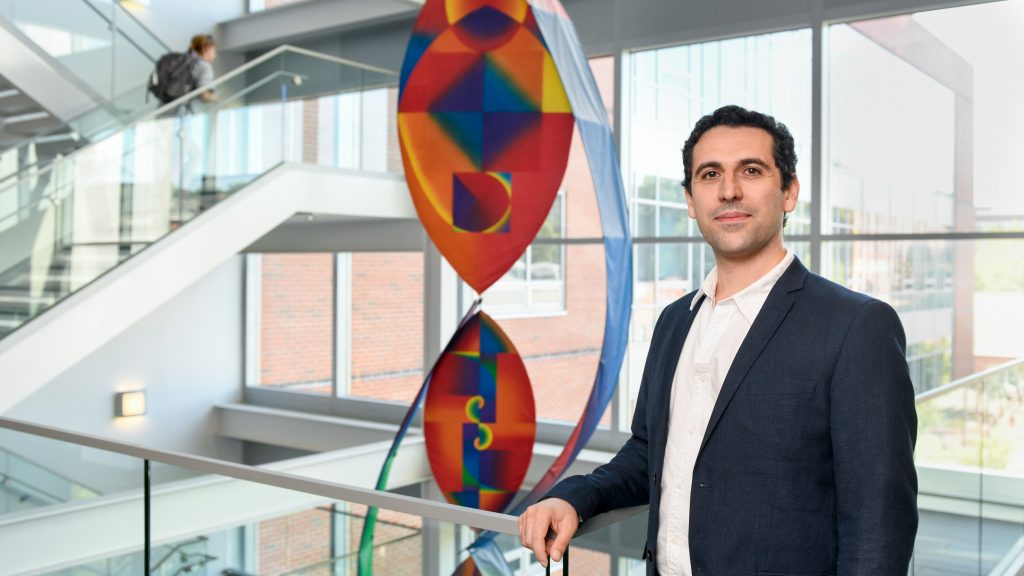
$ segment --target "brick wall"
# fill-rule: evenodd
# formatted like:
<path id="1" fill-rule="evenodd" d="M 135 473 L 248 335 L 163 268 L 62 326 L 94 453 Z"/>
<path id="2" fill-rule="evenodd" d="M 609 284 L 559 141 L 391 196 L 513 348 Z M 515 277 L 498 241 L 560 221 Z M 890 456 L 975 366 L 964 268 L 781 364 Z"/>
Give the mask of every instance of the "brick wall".
<path id="1" fill-rule="evenodd" d="M 423 257 L 421 253 L 364 253 L 351 255 L 352 298 L 351 335 L 352 374 L 351 395 L 389 400 L 411 401 L 423 379 Z"/>
<path id="2" fill-rule="evenodd" d="M 260 343 L 260 386 L 273 386 L 330 382 L 332 372 L 333 258 L 332 254 L 267 254 L 262 256 Z"/>
<path id="3" fill-rule="evenodd" d="M 590 576 L 610 576 L 611 572 L 611 557 L 609 554 L 579 547 L 570 547 L 570 574 L 578 574 Z M 560 569 L 552 571 L 552 575 L 562 576 L 563 571 Z"/>
<path id="4" fill-rule="evenodd" d="M 388 105 L 387 112 L 387 130 L 388 128 L 386 163 L 388 172 L 395 173 L 403 173 L 404 170 L 401 157 L 400 144 L 397 125 L 397 98 L 398 92 L 397 88 L 387 88 L 387 101 Z"/>
<path id="5" fill-rule="evenodd" d="M 422 518 L 387 510 L 379 509 L 374 532 L 374 551 L 373 558 L 374 574 L 401 576 L 419 576 L 422 572 Z M 350 552 L 358 551 L 367 507 L 355 504 L 349 504 L 348 529 L 348 543 Z M 349 563 L 351 574 L 355 574 L 356 563 L 354 558 Z"/>
<path id="6" fill-rule="evenodd" d="M 330 560 L 331 556 L 331 513 L 323 509 L 312 509 L 260 522 L 258 526 L 258 542 L 257 546 L 259 574 L 266 576 L 286 573 Z M 330 574 L 329 570 L 317 573 Z"/>
<path id="7" fill-rule="evenodd" d="M 302 162 L 316 165 L 319 161 L 318 155 L 319 135 L 319 110 L 320 104 L 318 99 L 306 99 L 301 102 L 302 110 L 302 121 L 303 125 L 302 138 Z"/>
<path id="8" fill-rule="evenodd" d="M 265 9 L 271 9 L 276 7 L 294 3 L 299 2 L 305 0 L 264 0 Z"/>
<path id="9" fill-rule="evenodd" d="M 576 421 L 582 412 L 595 376 L 603 334 L 606 292 L 603 247 L 599 245 L 571 245 L 565 249 L 566 299 L 566 314 L 544 317 L 499 319 L 499 324 L 524 358 L 533 389 L 538 418 L 572 421 Z"/>

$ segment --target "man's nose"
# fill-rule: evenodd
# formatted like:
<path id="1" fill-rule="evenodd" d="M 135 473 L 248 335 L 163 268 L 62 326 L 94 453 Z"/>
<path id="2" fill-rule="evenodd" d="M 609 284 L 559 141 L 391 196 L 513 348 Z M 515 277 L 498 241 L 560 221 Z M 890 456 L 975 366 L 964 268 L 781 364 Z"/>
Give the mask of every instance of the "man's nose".
<path id="1" fill-rule="evenodd" d="M 743 194 L 738 179 L 733 176 L 727 175 L 722 178 L 722 186 L 720 187 L 719 196 L 720 201 L 726 202 L 739 199 L 742 199 Z"/>

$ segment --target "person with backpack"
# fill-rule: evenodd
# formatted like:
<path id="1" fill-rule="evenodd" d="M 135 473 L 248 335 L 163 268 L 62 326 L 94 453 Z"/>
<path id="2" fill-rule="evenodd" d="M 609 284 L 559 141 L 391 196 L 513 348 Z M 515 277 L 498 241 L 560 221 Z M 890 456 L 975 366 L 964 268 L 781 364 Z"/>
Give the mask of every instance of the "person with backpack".
<path id="1" fill-rule="evenodd" d="M 200 34 L 193 37 L 188 50 L 183 53 L 174 52 L 166 54 L 159 59 L 150 80 L 149 92 L 165 105 L 200 87 L 210 84 L 214 77 L 212 63 L 217 57 L 217 45 L 211 35 Z M 205 103 L 216 100 L 216 93 L 211 89 L 201 93 L 200 97 Z"/>
<path id="2" fill-rule="evenodd" d="M 208 85 L 213 81 L 214 73 L 212 64 L 217 56 L 217 47 L 216 43 L 211 35 L 195 35 L 191 41 L 189 53 L 191 57 L 191 66 L 190 71 L 193 83 L 193 89 Z M 217 99 L 214 90 L 206 90 L 200 96 L 206 103 Z"/>

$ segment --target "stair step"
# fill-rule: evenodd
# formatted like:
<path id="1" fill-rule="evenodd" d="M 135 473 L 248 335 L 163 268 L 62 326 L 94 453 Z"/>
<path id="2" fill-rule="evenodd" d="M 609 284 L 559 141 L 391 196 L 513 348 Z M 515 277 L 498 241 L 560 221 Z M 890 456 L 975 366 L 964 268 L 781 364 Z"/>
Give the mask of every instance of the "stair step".
<path id="1" fill-rule="evenodd" d="M 39 296 L 32 296 L 25 292 L 20 293 L 0 293 L 0 315 L 5 314 L 15 314 L 26 317 L 34 311 L 41 311 L 51 306 L 57 301 L 57 297 L 51 294 Z"/>
<path id="2" fill-rule="evenodd" d="M 26 321 L 25 319 L 21 318 L 12 318 L 0 315 L 0 330 L 6 330 L 9 332 L 16 328 Z"/>

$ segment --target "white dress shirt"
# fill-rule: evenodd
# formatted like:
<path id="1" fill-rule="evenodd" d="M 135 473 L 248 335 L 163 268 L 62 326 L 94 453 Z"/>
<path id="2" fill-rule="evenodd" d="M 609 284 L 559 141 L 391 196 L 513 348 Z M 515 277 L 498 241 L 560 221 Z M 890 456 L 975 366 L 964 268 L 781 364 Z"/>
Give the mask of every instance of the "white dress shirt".
<path id="1" fill-rule="evenodd" d="M 659 572 L 664 576 L 692 576 L 688 538 L 691 490 L 694 469 L 699 449 L 713 409 L 726 376 L 740 346 L 774 285 L 795 258 L 788 249 L 783 259 L 769 272 L 735 295 L 716 303 L 717 267 L 710 272 L 691 302 L 691 311 L 702 295 L 706 296 L 685 340 L 672 384 L 668 436 L 661 481 L 660 522 L 658 531 L 656 560 Z"/>

